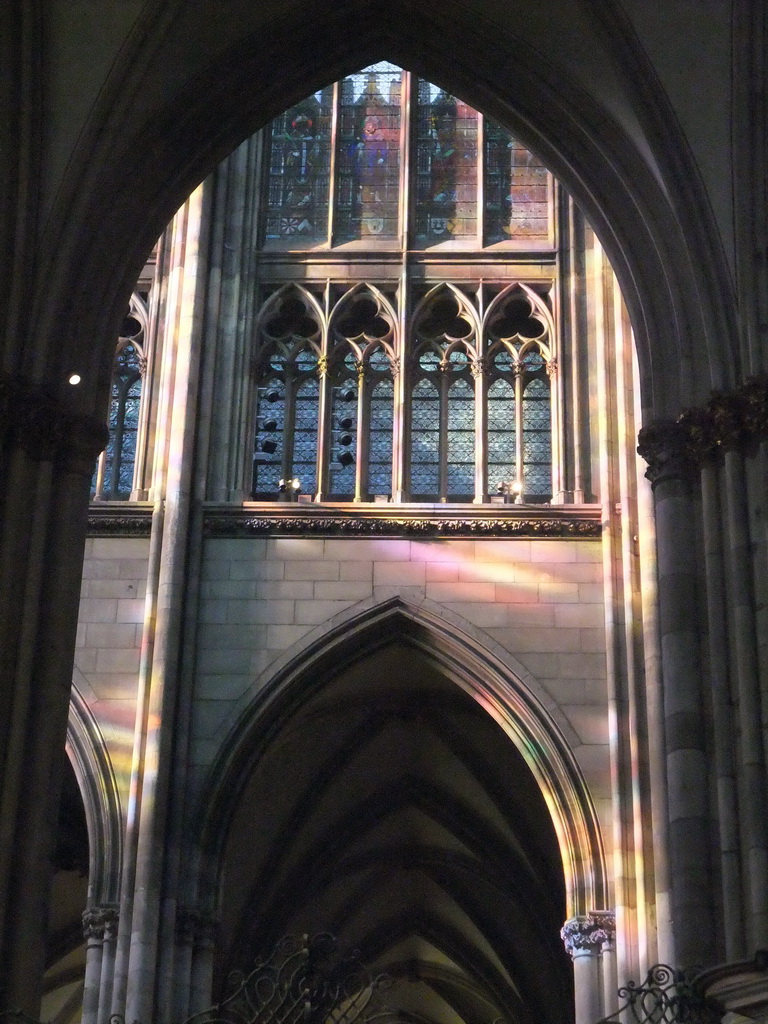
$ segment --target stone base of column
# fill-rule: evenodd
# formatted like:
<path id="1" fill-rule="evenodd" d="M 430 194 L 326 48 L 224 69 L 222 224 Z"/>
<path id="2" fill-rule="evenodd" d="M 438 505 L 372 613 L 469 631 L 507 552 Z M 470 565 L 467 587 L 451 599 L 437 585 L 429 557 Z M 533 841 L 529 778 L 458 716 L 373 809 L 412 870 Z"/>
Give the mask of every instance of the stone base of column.
<path id="1" fill-rule="evenodd" d="M 768 950 L 759 950 L 753 960 L 734 962 L 710 969 L 697 976 L 694 984 L 696 989 L 721 1012 L 724 1024 L 739 1024 L 744 1021 L 768 1024 Z"/>

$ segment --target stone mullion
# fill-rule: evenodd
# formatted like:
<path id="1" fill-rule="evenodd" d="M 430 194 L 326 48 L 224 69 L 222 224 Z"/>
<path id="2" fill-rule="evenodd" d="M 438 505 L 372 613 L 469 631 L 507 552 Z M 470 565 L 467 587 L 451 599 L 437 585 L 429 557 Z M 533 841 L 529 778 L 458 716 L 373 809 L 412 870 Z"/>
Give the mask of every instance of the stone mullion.
<path id="1" fill-rule="evenodd" d="M 281 468 L 281 477 L 285 482 L 286 494 L 290 494 L 290 480 L 293 476 L 293 467 L 294 449 L 296 396 L 301 379 L 295 371 L 286 366 L 285 375 L 285 386 L 283 448 Z"/>
<path id="2" fill-rule="evenodd" d="M 374 381 L 367 380 L 365 363 L 359 363 L 357 367 L 357 417 L 356 422 L 357 444 L 355 471 L 355 490 L 354 501 L 359 503 L 367 499 L 369 452 L 370 396 Z"/>
<path id="3" fill-rule="evenodd" d="M 516 448 L 515 457 L 516 461 L 515 474 L 515 480 L 513 484 L 516 503 L 522 503 L 524 499 L 525 473 L 523 439 L 523 395 L 524 371 L 521 363 L 514 363 L 515 412 L 515 442 Z"/>
<path id="4" fill-rule="evenodd" d="M 439 405 L 439 429 L 438 452 L 439 469 L 438 478 L 438 500 L 444 502 L 447 498 L 448 476 L 448 432 L 449 410 L 449 389 L 451 372 L 446 365 L 441 364 L 438 373 Z"/>
<path id="5" fill-rule="evenodd" d="M 398 318 L 396 330 L 395 361 L 392 368 L 394 400 L 393 405 L 393 447 L 392 452 L 393 466 L 392 499 L 396 502 L 402 502 L 410 498 L 409 448 L 410 424 L 410 412 L 409 389 L 412 394 L 413 383 L 412 362 L 408 357 L 411 343 L 408 333 L 409 283 L 405 263 L 401 271 L 398 305 Z"/>
<path id="6" fill-rule="evenodd" d="M 486 362 L 484 358 L 476 358 L 471 364 L 471 368 L 474 386 L 475 422 L 475 461 L 474 484 L 474 502 L 480 504 L 488 502 L 488 456 L 487 397 L 488 383 Z"/>
<path id="7" fill-rule="evenodd" d="M 332 429 L 331 419 L 332 413 L 332 379 L 328 366 L 327 346 L 318 363 L 319 388 L 318 415 L 316 501 L 322 501 L 327 500 L 329 489 Z"/>

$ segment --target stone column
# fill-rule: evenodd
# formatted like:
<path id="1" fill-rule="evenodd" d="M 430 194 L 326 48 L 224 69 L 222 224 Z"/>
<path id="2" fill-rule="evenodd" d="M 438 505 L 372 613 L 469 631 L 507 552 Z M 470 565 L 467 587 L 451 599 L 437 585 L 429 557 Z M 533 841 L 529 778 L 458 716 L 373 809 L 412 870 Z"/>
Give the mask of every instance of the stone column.
<path id="1" fill-rule="evenodd" d="M 714 899 L 710 861 L 711 845 L 706 734 L 700 654 L 700 598 L 697 569 L 696 526 L 698 512 L 692 499 L 692 485 L 698 472 L 694 461 L 689 432 L 682 423 L 658 422 L 640 431 L 638 452 L 646 459 L 655 501 L 658 563 L 659 624 L 665 741 L 665 756 L 668 790 L 669 857 L 672 886 L 672 926 L 675 960 L 682 967 L 707 966 L 715 960 Z"/>
<path id="2" fill-rule="evenodd" d="M 84 934 L 86 939 L 86 962 L 84 986 L 82 1024 L 107 1024 L 109 1001 L 104 1002 L 101 995 L 106 984 L 111 990 L 111 975 L 114 959 L 114 938 L 118 915 L 117 907 L 109 905 L 91 907 L 83 913 Z"/>
<path id="3" fill-rule="evenodd" d="M 38 1012 L 44 960 L 45 926 L 51 871 L 51 858 L 59 796 L 60 756 L 65 744 L 90 480 L 97 456 L 107 439 L 104 423 L 74 412 L 58 393 L 18 377 L 0 377 L 0 501 L 2 528 L 0 544 L 0 700 L 3 710 L 0 726 L 0 815 L 5 833 L 15 838 L 0 849 L 0 1010 L 19 1008 L 34 1017 Z"/>
<path id="4" fill-rule="evenodd" d="M 575 1024 L 595 1024 L 604 1014 L 604 998 L 601 974 L 601 958 L 604 946 L 613 939 L 613 916 L 606 912 L 596 914 L 580 915 L 567 920 L 560 931 L 566 950 L 573 960 L 574 972 Z"/>

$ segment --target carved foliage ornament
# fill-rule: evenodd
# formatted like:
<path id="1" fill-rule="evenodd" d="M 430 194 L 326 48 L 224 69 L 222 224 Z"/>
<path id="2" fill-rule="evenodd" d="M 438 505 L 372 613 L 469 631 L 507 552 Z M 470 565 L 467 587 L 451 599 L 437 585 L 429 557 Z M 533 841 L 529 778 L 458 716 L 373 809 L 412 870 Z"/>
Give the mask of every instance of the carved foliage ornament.
<path id="1" fill-rule="evenodd" d="M 647 476 L 654 484 L 665 478 L 685 476 L 706 461 L 717 457 L 720 453 L 737 450 L 750 455 L 761 442 L 768 439 L 768 376 L 760 375 L 749 378 L 736 388 L 729 391 L 714 391 L 705 407 L 686 409 L 676 421 L 658 421 L 642 429 L 639 434 L 638 452 L 648 463 Z"/>
<path id="2" fill-rule="evenodd" d="M 266 517 L 245 517 L 223 514 L 207 514 L 204 523 L 204 533 L 210 537 L 231 537 L 275 534 L 282 535 L 373 535 L 386 536 L 417 535 L 451 537 L 488 536 L 594 538 L 601 535 L 601 523 L 592 519 L 488 518 L 484 519 L 382 518 L 315 516 L 289 518 L 284 516 Z"/>
<path id="3" fill-rule="evenodd" d="M 2 375 L 0 379 L 0 438 L 22 446 L 31 459 L 57 462 L 69 471 L 89 476 L 93 473 L 94 461 L 108 442 L 108 429 L 105 423 L 93 417 L 70 412 L 42 386 L 18 376 Z"/>
<path id="4" fill-rule="evenodd" d="M 584 952 L 596 954 L 602 951 L 604 946 L 613 944 L 615 937 L 615 914 L 611 911 L 594 911 L 587 915 L 580 915 L 566 921 L 561 930 L 561 937 L 570 956 L 574 957 Z"/>

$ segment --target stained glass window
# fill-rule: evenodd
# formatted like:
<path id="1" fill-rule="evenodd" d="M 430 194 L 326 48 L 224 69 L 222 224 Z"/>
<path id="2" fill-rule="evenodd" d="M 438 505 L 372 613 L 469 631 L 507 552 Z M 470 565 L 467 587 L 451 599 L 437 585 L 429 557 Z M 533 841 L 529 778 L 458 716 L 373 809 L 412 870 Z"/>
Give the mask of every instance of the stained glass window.
<path id="1" fill-rule="evenodd" d="M 447 497 L 451 500 L 471 500 L 474 494 L 475 438 L 474 405 L 474 390 L 470 382 L 463 378 L 456 381 L 449 389 L 447 411 Z"/>
<path id="2" fill-rule="evenodd" d="M 552 292 L 558 265 L 551 258 L 532 269 L 530 250 L 554 248 L 551 178 L 543 165 L 506 130 L 443 89 L 383 61 L 351 75 L 291 108 L 264 133 L 264 196 L 260 208 L 265 257 L 255 261 L 261 286 L 273 291 L 257 317 L 253 497 L 274 498 L 278 479 L 301 478 L 301 491 L 322 500 L 367 501 L 386 494 L 396 501 L 485 501 L 499 493 L 518 495 L 519 500 L 547 501 L 552 493 L 551 397 L 549 376 L 553 369 L 553 320 L 545 294 Z M 515 249 L 526 252 L 515 284 Z M 485 247 L 505 246 L 503 261 Z"/>
<path id="3" fill-rule="evenodd" d="M 358 390 L 355 372 L 354 357 L 349 357 L 351 366 L 345 361 L 341 373 L 335 375 L 336 382 L 332 387 L 332 420 L 329 491 L 332 496 L 340 498 L 351 498 L 355 492 L 355 469 L 357 461 L 358 440 L 357 434 Z"/>
<path id="4" fill-rule="evenodd" d="M 365 239 L 393 239 L 398 236 L 399 224 L 401 93 L 402 70 L 391 64 L 382 62 L 343 80 L 341 87 L 337 157 L 338 165 L 338 194 L 336 202 L 335 239 L 338 243 Z"/>
<path id="5" fill-rule="evenodd" d="M 272 123 L 270 130 L 269 163 L 266 202 L 265 247 L 304 248 L 327 241 L 329 228 L 329 208 L 332 106 L 333 102 L 333 87 L 328 87 L 289 109 Z"/>
<path id="6" fill-rule="evenodd" d="M 505 377 L 497 377 L 489 387 L 487 394 L 487 447 L 488 487 L 490 495 L 503 493 L 503 487 L 516 479 L 516 415 L 514 382 L 505 373 Z M 507 365 L 512 362 L 509 354 L 505 352 Z M 497 356 L 497 363 L 502 361 Z"/>
<path id="7" fill-rule="evenodd" d="M 509 241 L 524 241 L 546 243 L 549 237 L 549 194 L 547 170 L 535 156 L 519 144 L 506 129 L 486 118 L 485 123 L 485 239 L 487 244 Z"/>
<path id="8" fill-rule="evenodd" d="M 458 239 L 473 239 L 477 232 L 477 182 L 478 166 L 477 153 L 478 113 L 458 99 L 420 79 L 418 93 L 415 199 L 415 236 L 417 244 L 427 246 Z"/>
<path id="9" fill-rule="evenodd" d="M 91 494 L 98 499 L 119 500 L 129 498 L 133 488 L 141 405 L 142 384 L 145 362 L 143 345 L 145 338 L 146 308 L 139 294 L 134 294 L 127 314 L 123 322 L 113 369 L 108 425 L 109 436 L 106 448 L 100 457 L 92 482 Z"/>
<path id="10" fill-rule="evenodd" d="M 541 500 L 551 496 L 552 485 L 551 480 L 551 425 L 550 392 L 548 382 L 544 379 L 537 377 L 530 381 L 525 388 L 523 396 L 523 454 L 525 493 Z"/>

